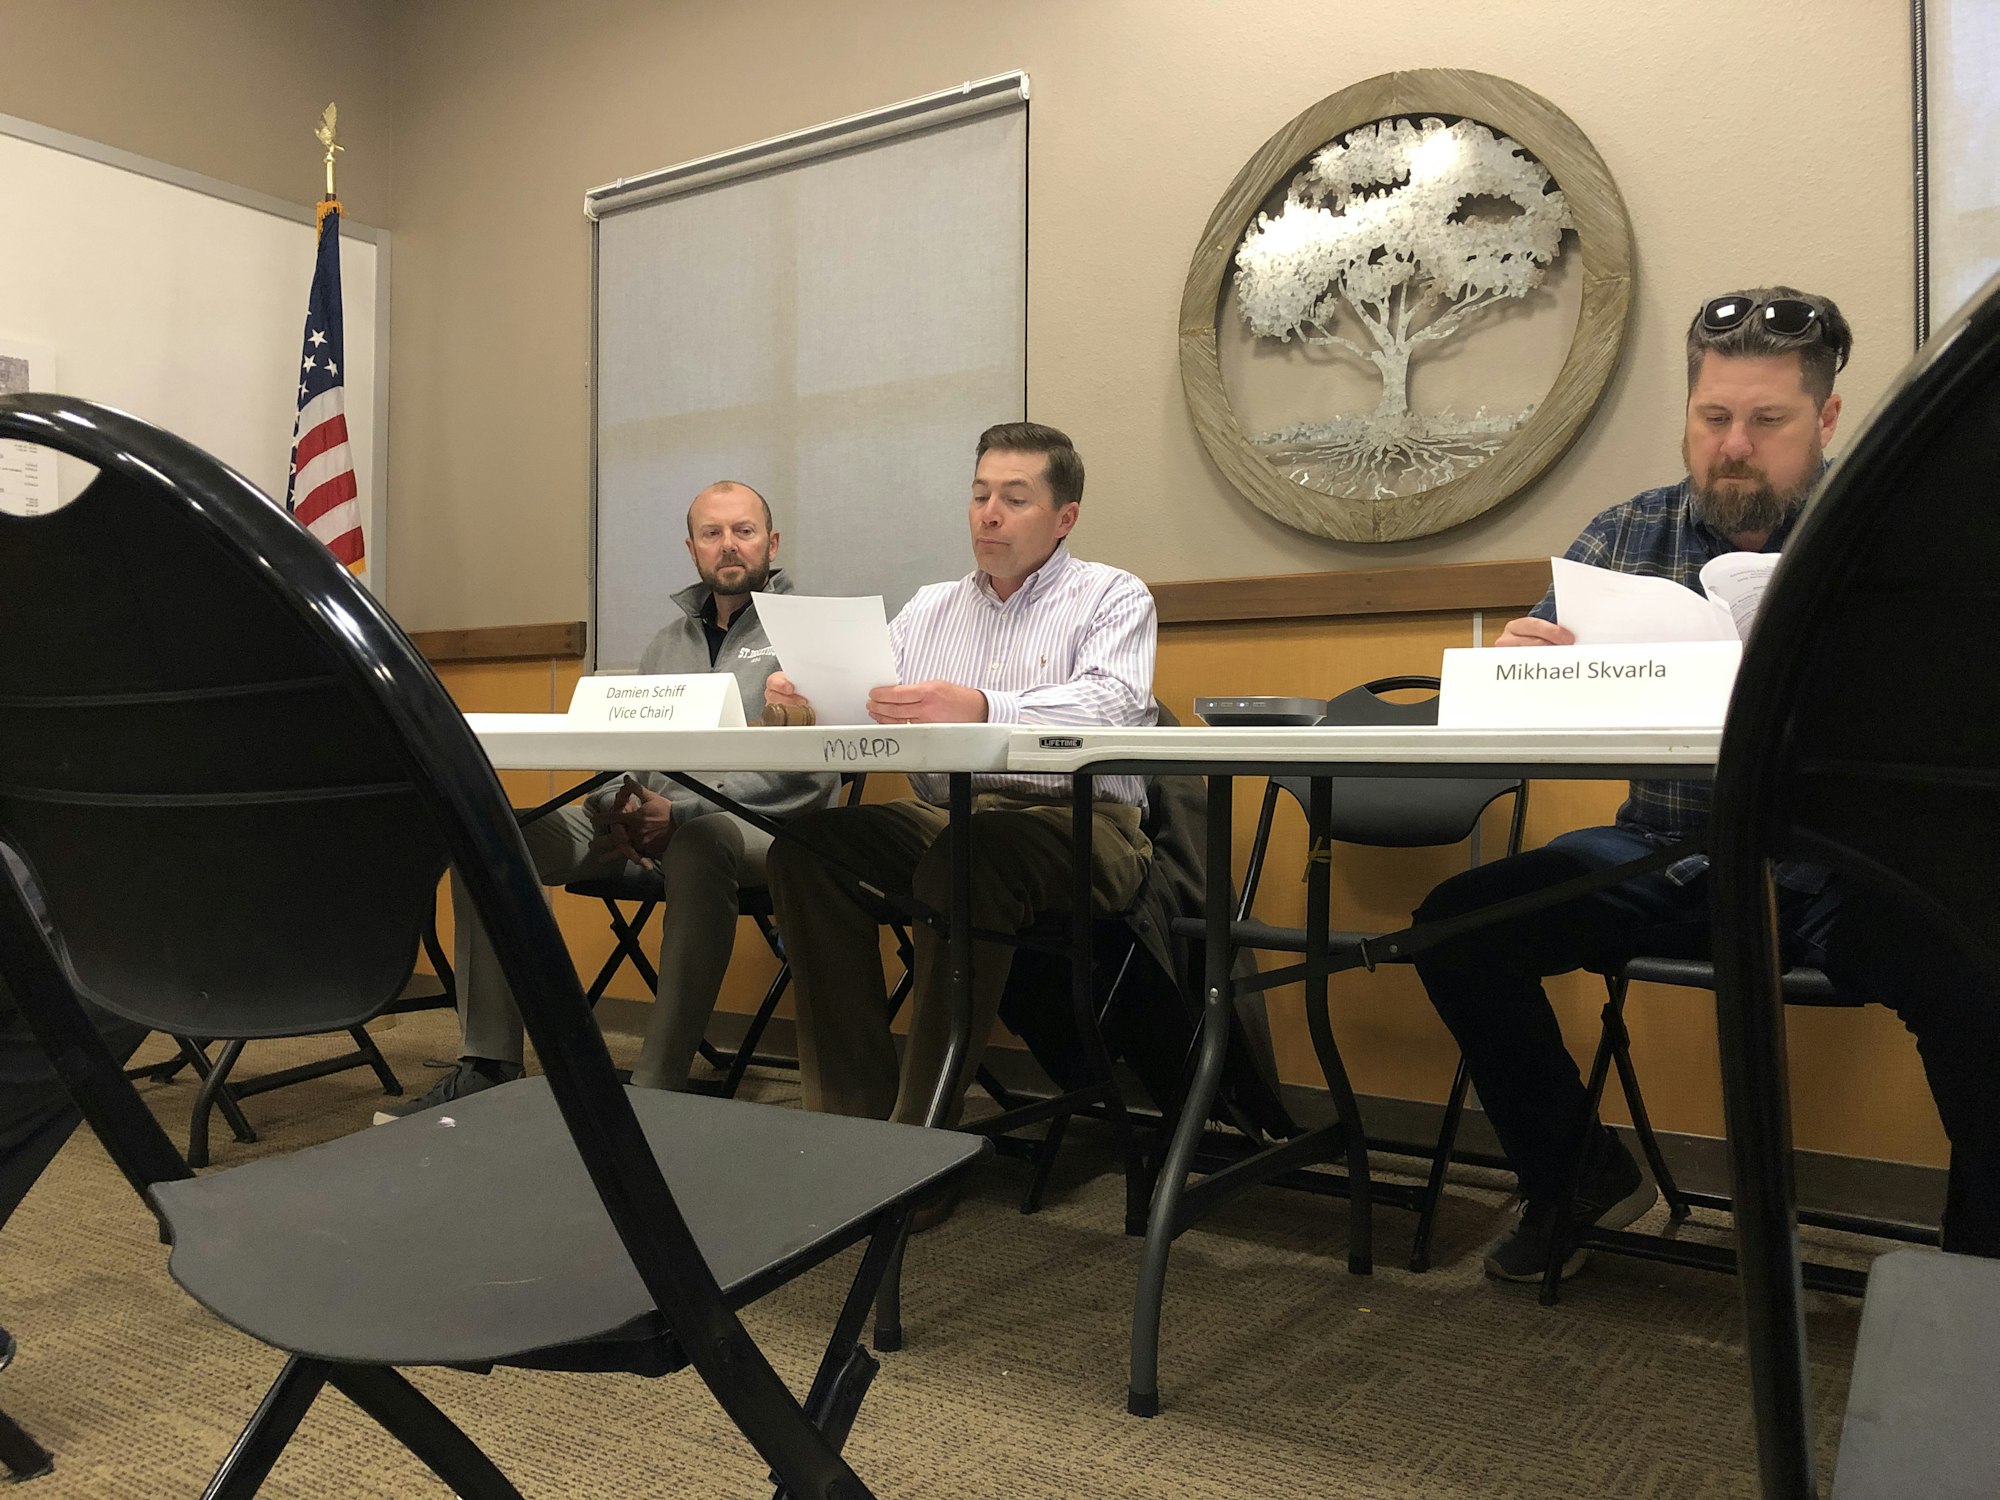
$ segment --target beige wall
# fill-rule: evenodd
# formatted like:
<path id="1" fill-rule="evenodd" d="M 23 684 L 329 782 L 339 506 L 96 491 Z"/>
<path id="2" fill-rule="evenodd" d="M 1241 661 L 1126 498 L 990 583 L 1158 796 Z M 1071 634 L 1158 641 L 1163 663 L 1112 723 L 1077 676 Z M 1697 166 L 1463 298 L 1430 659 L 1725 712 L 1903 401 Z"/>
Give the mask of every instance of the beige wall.
<path id="1" fill-rule="evenodd" d="M 429 0 L 0 0 L 0 110 L 288 198 L 316 191 L 310 126 L 329 97 L 343 106 L 343 197 L 353 218 L 396 230 L 392 383 L 392 607 L 415 629 L 574 619 L 586 614 L 589 242 L 580 196 L 591 185 L 1017 66 L 1032 74 L 1030 386 L 1034 414 L 1072 428 L 1092 464 L 1091 506 L 1078 546 L 1154 581 L 1534 555 L 1560 547 L 1597 507 L 1677 473 L 1677 343 L 1684 317 L 1704 293 L 1777 277 L 1833 293 L 1853 315 L 1861 345 L 1845 384 L 1851 420 L 1870 406 L 1909 350 L 1911 264 L 1907 21 L 1897 0 L 1682 0 L 1673 6 L 1608 10 L 1590 0 L 1415 0 L 1394 9 L 1308 0 L 849 0 L 768 0 L 725 7 L 696 0 Z M 1194 437 L 1179 389 L 1173 332 L 1180 285 L 1200 226 L 1239 166 L 1268 135 L 1311 101 L 1380 70 L 1461 65 L 1503 74 L 1555 100 L 1593 140 L 1622 187 L 1637 232 L 1638 294 L 1632 340 L 1603 410 L 1553 472 L 1497 514 L 1422 542 L 1370 549 L 1306 538 L 1265 518 L 1219 478 Z"/>
<path id="2" fill-rule="evenodd" d="M 1845 384 L 1852 415 L 1864 413 L 1909 351 L 1911 259 L 1907 13 L 1896 0 L 1681 0 L 1672 6 L 1607 8 L 1590 0 L 1416 0 L 1394 7 L 1302 0 L 1015 0 L 1011 3 L 775 0 L 731 6 L 627 0 L 578 5 L 442 0 L 403 13 L 398 132 L 392 605 L 414 627 L 580 619 L 586 610 L 589 239 L 579 200 L 591 185 L 1018 66 L 1031 73 L 1030 388 L 1033 413 L 1074 431 L 1094 476 L 1079 550 L 1132 568 L 1150 581 L 1541 554 L 1563 545 L 1597 507 L 1678 474 L 1678 335 L 1701 295 L 1778 277 L 1832 293 L 1853 315 L 1861 346 Z M 1410 66 L 1470 66 L 1505 75 L 1553 99 L 1592 139 L 1622 186 L 1636 229 L 1639 289 L 1632 342 L 1602 411 L 1564 462 L 1500 513 L 1427 541 L 1369 549 L 1305 538 L 1265 518 L 1221 481 L 1194 437 L 1179 389 L 1173 324 L 1194 238 L 1234 172 L 1265 138 L 1308 103 L 1372 73 Z"/>
<path id="3" fill-rule="evenodd" d="M 502 0 L 0 0 L 0 110 L 280 196 L 309 200 L 318 189 L 311 127 L 329 97 L 343 107 L 342 195 L 353 218 L 395 231 L 391 606 L 413 629 L 577 619 L 586 614 L 588 242 L 580 195 L 591 185 L 1019 66 L 1032 74 L 1030 380 L 1034 414 L 1070 426 L 1092 462 L 1092 492 L 1079 549 L 1163 580 L 1536 555 L 1558 547 L 1600 506 L 1677 473 L 1679 329 L 1702 294 L 1782 278 L 1835 295 L 1853 316 L 1861 347 L 1843 387 L 1858 421 L 1909 352 L 1911 262 L 1906 10 L 1899 0 L 1682 0 L 1668 7 L 1610 9 L 1584 0 L 1414 0 L 1395 8 L 1313 0 L 932 0 L 533 3 Z M 1501 513 L 1425 542 L 1371 550 L 1303 538 L 1268 521 L 1222 483 L 1195 441 L 1179 390 L 1173 330 L 1185 263 L 1213 203 L 1254 148 L 1306 104 L 1374 72 L 1454 65 L 1501 73 L 1553 99 L 1591 137 L 1621 185 L 1636 228 L 1638 293 L 1633 339 L 1603 410 L 1565 461 Z M 1856 1154 L 1939 1161 L 1943 1143 L 1906 1039 L 1885 1011 L 1795 1017 L 1792 1029 L 1802 1143 Z M 1161 683 L 1171 702 L 1216 689 L 1290 691 L 1385 670 L 1426 670 L 1466 621 L 1181 627 L 1164 634 Z M 1427 1007 L 1394 981 L 1368 989 L 1344 979 L 1340 1004 L 1361 1087 L 1434 1099 L 1451 1057 Z M 1634 1015 L 1664 1125 L 1717 1130 L 1712 1026 L 1689 1004 L 1662 996 Z M 539 664 L 452 673 L 477 706 L 545 706 L 574 669 Z M 1420 862 L 1343 869 L 1343 896 L 1374 895 L 1391 916 L 1440 872 Z M 1538 787 L 1534 837 L 1604 816 L 1606 789 Z M 1557 995 L 1565 1026 L 1582 1042 L 1597 1003 L 1580 980 Z M 1277 997 L 1288 1074 L 1310 1076 L 1290 996 Z M 602 941 L 587 910 L 568 924 L 582 955 Z M 754 964 L 732 979 L 734 1001 L 762 982 Z M 0 232 L 18 232 L 22 206 L 0 204 Z"/>
<path id="4" fill-rule="evenodd" d="M 302 204 L 316 201 L 324 181 L 312 132 L 329 100 L 340 105 L 339 191 L 350 219 L 388 228 L 394 213 L 394 94 L 390 18 L 395 0 L 0 0 L 0 112 Z M 0 205 L 0 223 L 8 233 L 32 232 L 32 205 Z"/>

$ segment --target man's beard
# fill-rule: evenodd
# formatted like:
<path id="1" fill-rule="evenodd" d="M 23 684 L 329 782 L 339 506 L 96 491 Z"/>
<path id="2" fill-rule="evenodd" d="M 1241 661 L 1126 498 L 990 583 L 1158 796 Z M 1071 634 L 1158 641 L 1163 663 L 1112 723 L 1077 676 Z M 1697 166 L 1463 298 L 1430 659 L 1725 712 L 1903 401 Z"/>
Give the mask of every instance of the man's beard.
<path id="1" fill-rule="evenodd" d="M 702 581 L 713 593 L 723 593 L 733 596 L 755 592 L 763 589 L 768 582 L 772 571 L 768 558 L 759 564 L 734 555 L 720 559 L 714 572 L 697 568 Z M 745 574 L 744 582 L 725 589 L 719 581 L 722 570 L 731 566 L 743 567 Z"/>
<path id="2" fill-rule="evenodd" d="M 1779 491 L 1761 473 L 1743 465 L 1718 465 L 1706 483 L 1689 475 L 1693 507 L 1697 519 L 1726 538 L 1748 533 L 1771 533 L 1802 506 L 1820 476 L 1817 462 L 1798 484 Z M 1736 480 L 1725 488 L 1722 480 Z"/>

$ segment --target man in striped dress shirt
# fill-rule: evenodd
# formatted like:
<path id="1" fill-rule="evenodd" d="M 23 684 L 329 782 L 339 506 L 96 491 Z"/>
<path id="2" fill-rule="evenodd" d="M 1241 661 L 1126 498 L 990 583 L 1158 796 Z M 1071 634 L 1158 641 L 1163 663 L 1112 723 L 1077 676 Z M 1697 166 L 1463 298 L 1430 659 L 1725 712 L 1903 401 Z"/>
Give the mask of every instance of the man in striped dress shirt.
<path id="1" fill-rule="evenodd" d="M 867 711 L 880 723 L 997 722 L 1043 725 L 1128 726 L 1153 724 L 1157 617 L 1151 594 L 1136 576 L 1072 557 L 1064 543 L 1079 517 L 1084 465 L 1065 433 L 1032 422 L 992 426 L 979 439 L 969 512 L 975 569 L 963 579 L 921 589 L 890 625 L 900 680 L 871 692 Z M 814 857 L 807 845 L 836 848 L 884 889 L 906 890 L 937 910 L 949 908 L 946 777 L 916 774 L 913 800 L 816 811 L 797 820 L 800 841 L 780 840 L 769 856 L 768 881 L 793 968 L 804 1097 L 807 1107 L 842 1114 L 922 1123 L 942 1069 L 948 1026 L 949 961 L 943 934 L 917 928 L 911 1028 L 900 1069 L 892 1040 L 875 916 L 860 904 L 851 879 Z M 1073 859 L 1067 777 L 994 774 L 974 780 L 972 925 L 989 930 L 1019 930 L 1040 913 L 1068 908 Z M 1116 914 L 1135 899 L 1151 853 L 1140 823 L 1146 793 L 1138 777 L 1105 777 L 1098 780 L 1090 882 L 1097 911 Z M 975 950 L 973 1039 L 953 1093 L 953 1117 L 998 1011 L 1013 949 L 983 942 Z M 804 706 L 805 701 L 782 672 L 767 683 L 767 702 Z"/>

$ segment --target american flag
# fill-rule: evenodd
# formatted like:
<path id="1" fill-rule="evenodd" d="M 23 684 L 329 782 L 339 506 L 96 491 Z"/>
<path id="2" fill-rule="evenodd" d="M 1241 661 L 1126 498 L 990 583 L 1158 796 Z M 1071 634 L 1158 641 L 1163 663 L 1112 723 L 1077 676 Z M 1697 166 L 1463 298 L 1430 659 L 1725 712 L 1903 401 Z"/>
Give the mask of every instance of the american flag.
<path id="1" fill-rule="evenodd" d="M 319 205 L 318 251 L 307 313 L 286 506 L 350 571 L 361 572 L 365 565 L 357 484 L 344 409 L 343 370 L 345 362 L 339 252 L 340 204 L 330 198 Z"/>

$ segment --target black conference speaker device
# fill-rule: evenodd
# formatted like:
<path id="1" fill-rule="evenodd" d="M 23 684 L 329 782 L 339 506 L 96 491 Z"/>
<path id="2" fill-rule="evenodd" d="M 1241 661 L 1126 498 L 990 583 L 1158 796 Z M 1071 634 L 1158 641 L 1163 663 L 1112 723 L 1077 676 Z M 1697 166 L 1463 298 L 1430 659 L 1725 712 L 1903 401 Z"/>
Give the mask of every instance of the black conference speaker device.
<path id="1" fill-rule="evenodd" d="M 1208 696 L 1196 698 L 1194 708 L 1196 716 L 1210 727 L 1295 727 L 1316 725 L 1323 717 L 1328 706 L 1325 699 L 1279 696 Z"/>

